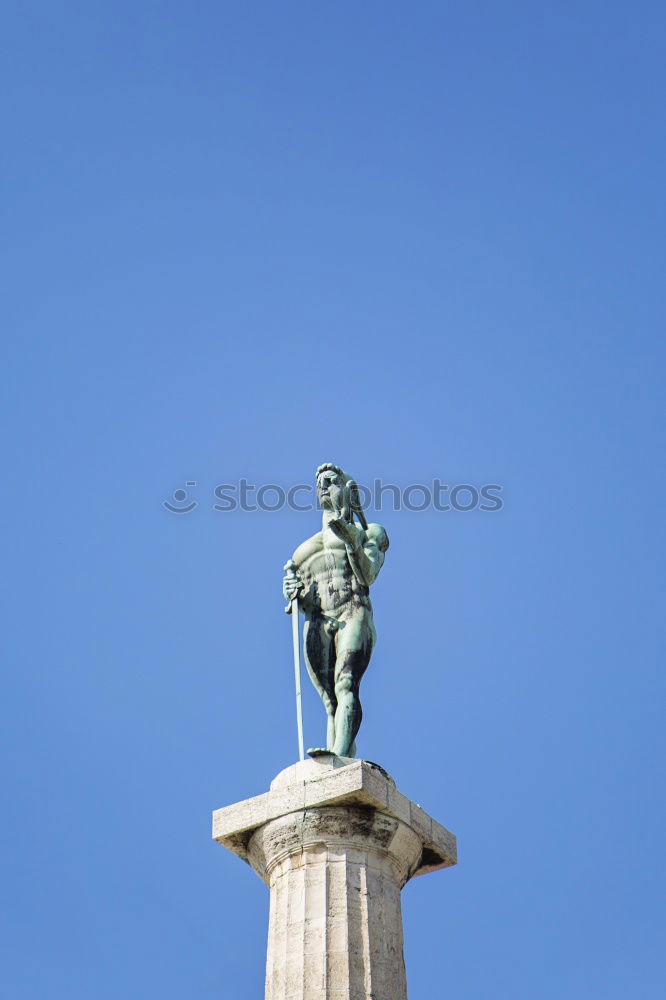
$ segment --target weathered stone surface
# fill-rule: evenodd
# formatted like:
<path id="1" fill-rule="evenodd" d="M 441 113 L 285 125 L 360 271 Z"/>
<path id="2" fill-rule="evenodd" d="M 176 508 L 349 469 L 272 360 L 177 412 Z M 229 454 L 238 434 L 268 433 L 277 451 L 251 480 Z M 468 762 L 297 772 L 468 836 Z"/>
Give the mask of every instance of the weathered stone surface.
<path id="1" fill-rule="evenodd" d="M 423 809 L 398 791 L 392 778 L 379 766 L 370 762 L 328 755 L 302 761 L 280 772 L 272 782 L 269 792 L 217 810 L 213 814 L 213 838 L 248 861 L 247 845 L 254 830 L 265 823 L 284 815 L 310 808 L 341 803 L 367 805 L 395 817 L 415 829 L 422 838 L 424 862 L 413 874 L 422 874 L 455 864 L 457 859 L 455 837 L 426 813 Z"/>
<path id="2" fill-rule="evenodd" d="M 368 762 L 330 756 L 303 761 L 281 772 L 271 784 L 270 792 L 214 812 L 213 837 L 249 863 L 270 888 L 270 906 L 265 1000 L 407 1000 L 400 891 L 409 878 L 457 863 L 455 837 L 397 790 L 393 781 L 382 768 Z"/>

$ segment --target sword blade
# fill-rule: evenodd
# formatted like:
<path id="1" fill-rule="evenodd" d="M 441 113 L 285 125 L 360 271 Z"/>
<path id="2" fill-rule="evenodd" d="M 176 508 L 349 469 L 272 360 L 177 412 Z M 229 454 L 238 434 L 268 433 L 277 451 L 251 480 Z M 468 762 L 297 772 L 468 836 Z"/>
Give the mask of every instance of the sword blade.
<path id="1" fill-rule="evenodd" d="M 304 760 L 303 722 L 302 717 L 301 681 L 300 660 L 299 612 L 297 596 L 291 602 L 292 631 L 294 666 L 295 678 L 297 724 L 299 752 L 299 760 Z"/>

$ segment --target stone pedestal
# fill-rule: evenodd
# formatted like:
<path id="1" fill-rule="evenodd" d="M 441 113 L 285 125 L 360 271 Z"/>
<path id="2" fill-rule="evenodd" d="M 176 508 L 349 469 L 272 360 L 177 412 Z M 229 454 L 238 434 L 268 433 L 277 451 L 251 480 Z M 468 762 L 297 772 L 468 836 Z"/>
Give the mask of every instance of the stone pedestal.
<path id="1" fill-rule="evenodd" d="M 400 892 L 409 879 L 456 863 L 456 837 L 398 791 L 389 774 L 370 762 L 325 755 L 289 767 L 274 778 L 269 792 L 214 812 L 212 837 L 248 862 L 271 889 L 265 1000 L 407 1000 Z"/>

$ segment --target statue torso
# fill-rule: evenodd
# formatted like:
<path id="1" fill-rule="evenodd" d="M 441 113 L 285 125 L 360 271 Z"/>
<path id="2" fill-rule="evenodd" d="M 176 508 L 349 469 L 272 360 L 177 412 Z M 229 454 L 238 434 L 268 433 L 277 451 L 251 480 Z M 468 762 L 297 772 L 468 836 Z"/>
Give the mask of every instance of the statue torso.
<path id="1" fill-rule="evenodd" d="M 299 545 L 293 556 L 304 585 L 303 589 L 304 607 L 310 606 L 315 613 L 334 616 L 345 615 L 360 607 L 371 609 L 369 589 L 357 580 L 350 565 L 344 543 L 328 529 L 325 537 L 321 531 Z"/>

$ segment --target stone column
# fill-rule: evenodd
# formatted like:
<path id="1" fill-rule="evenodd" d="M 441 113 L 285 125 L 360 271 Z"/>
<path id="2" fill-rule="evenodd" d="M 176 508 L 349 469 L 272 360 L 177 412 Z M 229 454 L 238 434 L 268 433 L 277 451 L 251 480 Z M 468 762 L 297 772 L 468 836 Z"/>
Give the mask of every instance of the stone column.
<path id="1" fill-rule="evenodd" d="M 269 792 L 214 812 L 213 837 L 249 863 L 271 889 L 265 1000 L 407 1000 L 400 891 L 411 877 L 456 864 L 456 838 L 400 792 L 384 770 L 370 762 L 336 757 L 331 754 L 291 766 L 274 778 Z"/>

